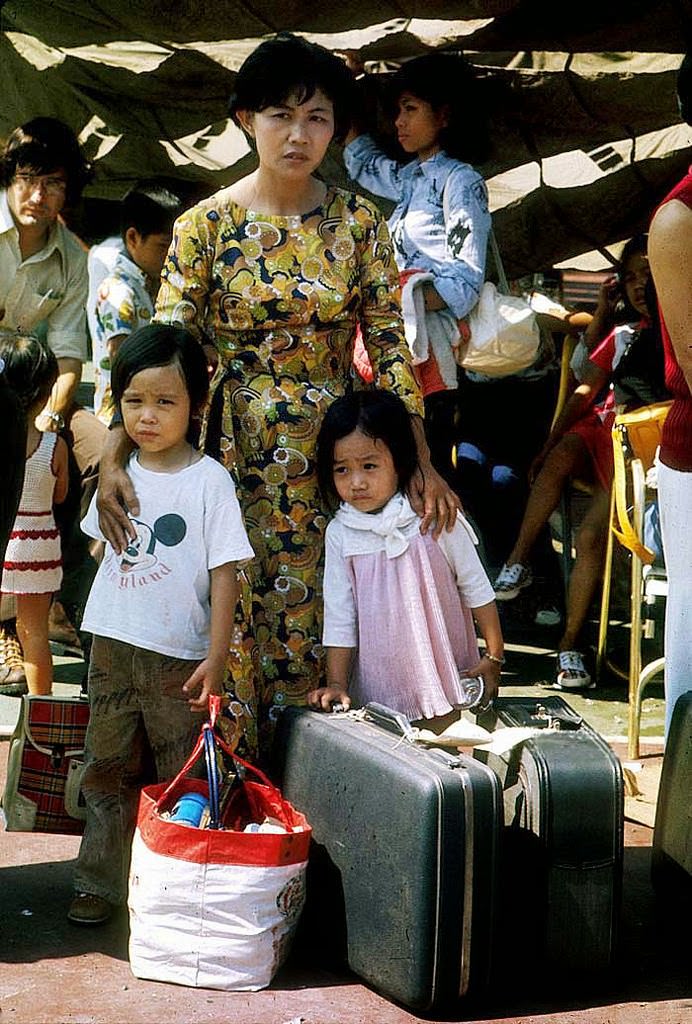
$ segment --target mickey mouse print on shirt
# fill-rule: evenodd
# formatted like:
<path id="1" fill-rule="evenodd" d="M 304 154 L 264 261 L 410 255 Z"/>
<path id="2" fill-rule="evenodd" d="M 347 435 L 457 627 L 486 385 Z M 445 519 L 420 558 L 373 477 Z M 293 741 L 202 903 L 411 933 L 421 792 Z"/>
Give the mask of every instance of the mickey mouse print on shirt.
<path id="1" fill-rule="evenodd" d="M 144 570 L 156 565 L 159 560 L 155 552 L 157 542 L 167 547 L 172 547 L 181 543 L 185 536 L 187 528 L 184 520 L 179 514 L 169 513 L 157 518 L 152 527 L 141 521 L 130 518 L 137 531 L 137 536 L 129 541 L 120 558 L 120 572 L 127 573 L 137 569 Z"/>
<path id="2" fill-rule="evenodd" d="M 168 548 L 176 546 L 182 542 L 187 532 L 186 521 L 177 513 L 168 513 L 157 518 L 151 527 L 147 522 L 131 518 L 131 521 L 137 532 L 135 537 L 128 540 L 127 547 L 117 556 L 113 551 L 108 574 L 111 579 L 118 577 L 120 587 L 132 587 L 146 583 L 155 583 L 172 571 L 158 555 L 158 545 Z"/>

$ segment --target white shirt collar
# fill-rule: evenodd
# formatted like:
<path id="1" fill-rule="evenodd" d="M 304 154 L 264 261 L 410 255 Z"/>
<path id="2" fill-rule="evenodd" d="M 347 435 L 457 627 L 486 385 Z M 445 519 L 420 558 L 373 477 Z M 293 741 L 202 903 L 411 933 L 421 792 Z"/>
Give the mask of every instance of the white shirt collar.
<path id="1" fill-rule="evenodd" d="M 4 233 L 13 227 L 16 232 L 16 226 L 13 219 L 10 208 L 6 190 L 2 190 L 0 193 L 0 233 Z"/>
<path id="2" fill-rule="evenodd" d="M 49 230 L 48 238 L 44 246 L 30 257 L 27 261 L 36 261 L 46 258 L 56 249 L 64 257 L 64 227 L 57 218 Z M 8 199 L 7 190 L 3 189 L 0 193 L 0 235 L 13 230 L 18 246 L 18 230 L 13 218 Z"/>
<path id="3" fill-rule="evenodd" d="M 147 277 L 145 273 L 132 259 L 127 250 L 118 253 L 115 261 L 114 270 L 120 269 L 129 276 L 141 282 L 142 286 L 146 289 L 147 283 Z"/>

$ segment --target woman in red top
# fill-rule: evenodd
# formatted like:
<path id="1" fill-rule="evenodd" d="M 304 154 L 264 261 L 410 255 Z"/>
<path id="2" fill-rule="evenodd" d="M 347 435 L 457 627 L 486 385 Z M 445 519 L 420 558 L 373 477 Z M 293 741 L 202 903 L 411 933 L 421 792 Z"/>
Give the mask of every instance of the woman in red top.
<path id="1" fill-rule="evenodd" d="M 559 501 L 563 488 L 572 475 L 594 483 L 591 500 L 575 539 L 576 556 L 568 587 L 564 627 L 558 645 L 556 688 L 569 691 L 593 689 L 596 684 L 585 664 L 583 631 L 602 570 L 604 549 L 607 537 L 610 494 L 613 466 L 611 430 L 617 404 L 632 408 L 667 397 L 662 384 L 663 372 L 660 339 L 650 320 L 648 304 L 656 308 L 649 291 L 649 270 L 646 235 L 631 238 L 624 248 L 618 266 L 619 293 L 626 301 L 629 322 L 614 327 L 589 355 L 588 365 L 581 370 L 581 381 L 568 399 L 532 469 L 533 482 L 518 536 L 494 584 L 496 599 L 510 602 L 534 581 L 529 557 L 539 535 Z M 613 386 L 599 399 L 607 385 Z"/>
<path id="2" fill-rule="evenodd" d="M 677 697 L 690 688 L 692 676 L 692 545 L 692 377 L 692 173 L 692 168 L 657 208 L 651 223 L 649 239 L 650 264 L 659 300 L 665 356 L 666 382 L 674 401 L 664 425 L 659 464 L 658 483 L 663 545 L 668 577 L 665 634 L 665 659 L 666 736 Z M 678 73 L 677 92 L 682 120 L 692 126 L 692 53 L 687 53 Z"/>

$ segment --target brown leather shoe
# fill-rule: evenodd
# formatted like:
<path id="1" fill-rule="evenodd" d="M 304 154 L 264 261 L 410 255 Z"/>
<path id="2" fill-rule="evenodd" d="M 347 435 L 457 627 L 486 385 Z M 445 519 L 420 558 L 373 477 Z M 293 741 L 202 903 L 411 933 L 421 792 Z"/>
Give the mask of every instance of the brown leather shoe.
<path id="1" fill-rule="evenodd" d="M 13 682 L 0 684 L 0 696 L 21 697 L 28 694 L 28 686 L 27 681 L 23 680 L 18 682 Z"/>
<path id="2" fill-rule="evenodd" d="M 69 619 L 62 604 L 55 599 L 51 604 L 49 612 L 49 640 L 81 653 L 82 649 L 81 642 L 77 631 Z"/>
<path id="3" fill-rule="evenodd" d="M 25 688 L 22 692 L 26 692 L 26 680 L 22 650 L 16 631 L 15 620 L 6 620 L 0 624 L 0 683 L 4 686 L 15 686 L 23 684 Z M 3 691 L 8 695 L 15 696 L 20 694 Z"/>
<path id="4" fill-rule="evenodd" d="M 68 920 L 74 923 L 82 925 L 97 925 L 105 923 L 111 916 L 113 911 L 113 905 L 103 898 L 94 894 L 81 892 L 76 894 L 67 913 Z"/>

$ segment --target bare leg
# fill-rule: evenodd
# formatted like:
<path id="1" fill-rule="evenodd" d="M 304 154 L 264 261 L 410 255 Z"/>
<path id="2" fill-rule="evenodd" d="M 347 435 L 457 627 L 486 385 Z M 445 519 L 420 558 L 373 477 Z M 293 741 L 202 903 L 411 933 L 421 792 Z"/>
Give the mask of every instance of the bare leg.
<path id="1" fill-rule="evenodd" d="M 47 695 L 51 693 L 53 678 L 53 667 L 48 634 L 48 620 L 52 593 L 45 594 L 17 595 L 17 631 L 23 650 L 26 677 L 29 693 L 37 695 Z"/>
<path id="2" fill-rule="evenodd" d="M 506 561 L 508 566 L 517 563 L 526 565 L 534 544 L 558 503 L 563 489 L 569 477 L 583 475 L 588 472 L 589 462 L 584 443 L 577 434 L 566 434 L 549 454 L 532 485 L 518 538 Z"/>
<path id="3" fill-rule="evenodd" d="M 610 504 L 607 492 L 599 488 L 594 495 L 575 539 L 576 557 L 570 578 L 567 600 L 566 621 L 563 635 L 558 645 L 558 651 L 574 650 L 587 615 L 597 586 L 602 574 L 604 552 L 607 536 L 609 510 Z"/>

